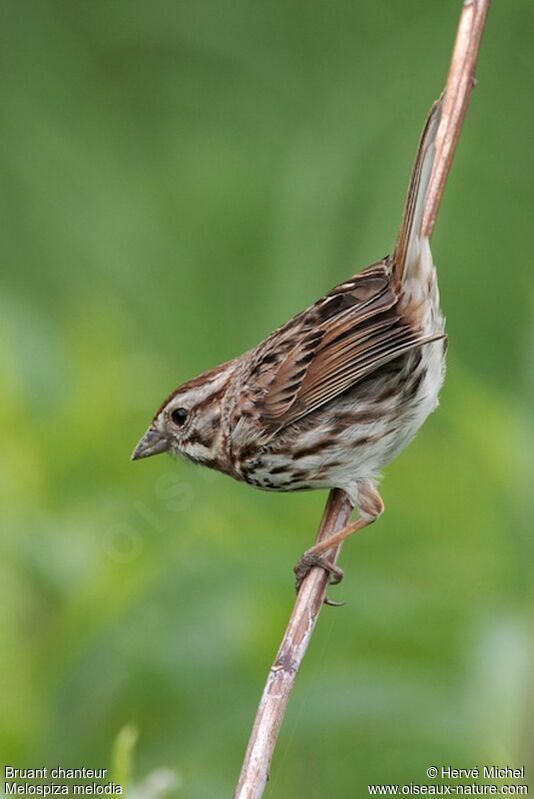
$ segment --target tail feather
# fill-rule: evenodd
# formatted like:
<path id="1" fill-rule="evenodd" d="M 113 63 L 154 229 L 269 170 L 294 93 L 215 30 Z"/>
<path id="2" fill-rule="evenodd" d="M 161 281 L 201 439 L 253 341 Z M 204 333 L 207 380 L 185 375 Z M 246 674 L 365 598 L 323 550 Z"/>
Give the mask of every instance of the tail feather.
<path id="1" fill-rule="evenodd" d="M 417 269 L 419 264 L 422 244 L 422 224 L 426 202 L 428 188 L 435 158 L 436 146 L 436 137 L 440 122 L 443 98 L 443 94 L 433 105 L 425 123 L 421 137 L 410 182 L 400 230 L 398 236 L 393 256 L 394 274 L 395 282 L 399 285 Z"/>

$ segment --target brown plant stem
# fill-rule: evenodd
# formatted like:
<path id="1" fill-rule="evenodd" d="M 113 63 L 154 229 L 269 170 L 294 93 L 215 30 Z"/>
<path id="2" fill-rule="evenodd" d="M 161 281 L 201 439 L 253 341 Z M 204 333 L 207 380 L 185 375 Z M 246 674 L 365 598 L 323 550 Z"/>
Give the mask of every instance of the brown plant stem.
<path id="1" fill-rule="evenodd" d="M 432 235 L 437 214 L 473 88 L 475 84 L 475 70 L 490 0 L 465 0 L 458 28 L 446 85 L 441 120 L 436 139 L 436 156 L 427 194 L 422 226 L 423 233 L 430 238 Z"/>
<path id="2" fill-rule="evenodd" d="M 249 741 L 239 781 L 234 795 L 234 799 L 255 799 L 262 796 L 267 782 L 271 758 L 295 681 L 325 598 L 329 578 L 326 571 L 315 567 L 305 579 L 300 589 L 286 630 L 277 654 L 268 676 Z M 341 529 L 348 523 L 352 510 L 351 502 L 343 491 L 333 490 L 330 494 L 324 511 L 317 538 L 318 542 Z M 329 560 L 335 563 L 341 546 L 326 553 Z"/>
<path id="3" fill-rule="evenodd" d="M 269 673 L 251 733 L 234 799 L 261 799 L 268 780 L 270 764 L 279 732 L 293 687 L 323 604 L 328 583 L 328 576 L 322 569 L 314 568 L 303 582 L 277 655 Z M 440 124 L 436 141 L 436 156 L 429 186 L 423 218 L 423 233 L 431 238 L 439 206 L 475 80 L 475 69 L 483 30 L 490 0 L 465 0 L 459 25 L 448 76 Z M 317 543 L 338 531 L 348 524 L 352 509 L 349 499 L 344 492 L 336 489 L 330 492 L 317 537 Z M 340 546 L 326 555 L 336 564 Z"/>

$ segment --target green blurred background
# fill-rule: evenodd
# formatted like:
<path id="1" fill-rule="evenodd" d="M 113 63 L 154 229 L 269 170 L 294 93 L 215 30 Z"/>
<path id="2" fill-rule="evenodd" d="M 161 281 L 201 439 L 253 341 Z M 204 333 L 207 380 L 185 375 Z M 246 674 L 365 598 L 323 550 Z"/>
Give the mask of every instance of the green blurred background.
<path id="1" fill-rule="evenodd" d="M 139 781 L 162 765 L 177 773 L 176 797 L 215 799 L 230 797 L 266 673 L 293 603 L 292 565 L 312 540 L 326 496 L 323 492 L 283 496 L 263 493 L 166 457 L 130 464 L 129 454 L 163 397 L 180 382 L 247 348 L 341 280 L 388 252 L 394 240 L 419 132 L 428 108 L 443 86 L 461 4 L 387 0 L 194 0 L 1 0 L 0 129 L 2 245 L 0 367 L 0 760 L 18 766 L 109 767 L 115 739 L 127 723 L 139 731 L 132 779 Z M 266 796 L 273 797 L 364 797 L 371 782 L 425 782 L 428 765 L 534 764 L 533 426 L 534 382 L 534 292 L 532 288 L 534 5 L 532 0 L 495 2 L 490 14 L 473 100 L 433 240 L 450 340 L 448 376 L 439 408 L 413 445 L 389 468 L 382 487 L 387 511 L 377 526 L 344 548 L 345 582 L 331 593 L 348 607 L 323 612 L 287 715 Z"/>

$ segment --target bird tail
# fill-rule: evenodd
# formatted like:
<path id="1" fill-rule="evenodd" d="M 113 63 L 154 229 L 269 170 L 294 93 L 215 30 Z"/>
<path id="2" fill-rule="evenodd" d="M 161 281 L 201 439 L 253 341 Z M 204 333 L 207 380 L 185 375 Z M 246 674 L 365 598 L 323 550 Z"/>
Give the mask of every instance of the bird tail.
<path id="1" fill-rule="evenodd" d="M 401 225 L 396 244 L 393 257 L 394 279 L 398 286 L 411 278 L 417 277 L 420 267 L 422 250 L 427 250 L 422 229 L 423 218 L 427 201 L 428 188 L 436 154 L 436 137 L 440 122 L 443 98 L 443 94 L 433 105 L 423 128 L 411 177 Z"/>

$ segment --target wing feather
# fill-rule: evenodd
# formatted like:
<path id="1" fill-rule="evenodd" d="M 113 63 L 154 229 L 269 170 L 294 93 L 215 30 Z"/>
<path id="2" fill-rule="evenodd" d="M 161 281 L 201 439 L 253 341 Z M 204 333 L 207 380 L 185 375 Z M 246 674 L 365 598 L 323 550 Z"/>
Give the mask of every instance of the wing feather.
<path id="1" fill-rule="evenodd" d="M 260 351 L 251 374 L 256 387 L 256 402 L 262 422 L 271 435 L 327 403 L 377 369 L 414 348 L 443 337 L 443 334 L 425 335 L 414 327 L 397 311 L 398 295 L 392 284 L 389 262 L 384 261 L 374 265 L 332 291 L 324 298 L 269 337 Z"/>

